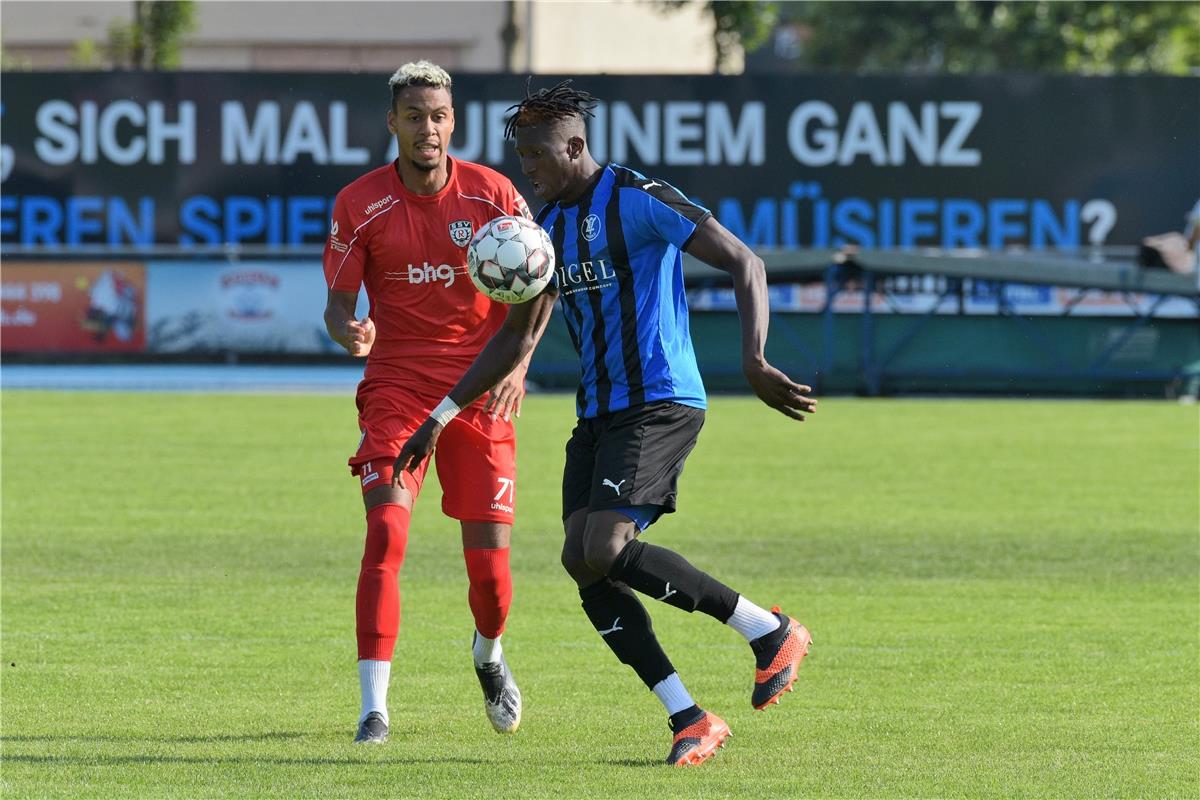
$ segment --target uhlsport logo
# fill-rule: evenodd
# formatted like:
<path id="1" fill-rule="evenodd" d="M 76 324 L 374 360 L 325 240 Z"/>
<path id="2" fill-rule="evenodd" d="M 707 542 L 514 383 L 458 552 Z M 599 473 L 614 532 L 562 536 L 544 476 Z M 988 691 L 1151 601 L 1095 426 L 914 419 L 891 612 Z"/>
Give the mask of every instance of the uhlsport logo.
<path id="1" fill-rule="evenodd" d="M 406 281 L 412 284 L 430 284 L 442 282 L 447 289 L 454 284 L 458 274 L 465 273 L 467 269 L 465 265 L 455 267 L 448 264 L 432 265 L 427 261 L 418 267 L 410 263 L 405 271 L 389 271 L 384 274 L 385 279 L 392 280 Z"/>
<path id="2" fill-rule="evenodd" d="M 581 224 L 581 231 L 585 239 L 590 242 L 596 239 L 599 234 L 601 225 L 599 216 L 593 213 L 588 215 Z"/>
<path id="3" fill-rule="evenodd" d="M 365 215 L 369 215 L 388 204 L 392 202 L 393 198 L 390 194 L 368 205 L 364 212 Z"/>
<path id="4" fill-rule="evenodd" d="M 451 240 L 457 247 L 464 247 L 468 245 L 473 235 L 473 226 L 471 220 L 457 220 L 450 223 L 448 227 Z"/>

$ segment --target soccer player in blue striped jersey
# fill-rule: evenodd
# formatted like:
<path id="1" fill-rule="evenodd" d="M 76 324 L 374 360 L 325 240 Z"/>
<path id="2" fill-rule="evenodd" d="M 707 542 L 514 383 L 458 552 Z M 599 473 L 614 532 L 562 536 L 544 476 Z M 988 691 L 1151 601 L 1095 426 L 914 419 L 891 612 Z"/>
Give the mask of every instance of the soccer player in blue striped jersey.
<path id="1" fill-rule="evenodd" d="M 653 633 L 650 617 L 636 592 L 689 612 L 700 611 L 737 630 L 749 642 L 756 662 L 752 706 L 765 710 L 790 688 L 812 640 L 806 628 L 774 607 L 768 612 L 668 549 L 643 542 L 639 537 L 660 515 L 675 511 L 677 480 L 703 423 L 707 400 L 690 338 L 682 272 L 683 251 L 731 274 L 741 323 L 743 370 L 752 389 L 765 404 L 798 421 L 816 410 L 810 387 L 795 383 L 764 359 L 769 309 L 762 261 L 706 211 L 672 186 L 616 164 L 599 165 L 588 152 L 585 123 L 596 101 L 567 82 L 527 95 L 509 118 L 506 134 L 515 140 L 523 172 L 546 204 L 536 218 L 553 240 L 557 266 L 555 283 L 531 301 L 511 308 L 504 324 L 445 399 L 402 448 L 394 473 L 415 469 L 432 453 L 441 430 L 464 408 L 510 372 L 536 345 L 558 300 L 580 360 L 581 380 L 576 399 L 578 422 L 567 444 L 563 481 L 564 567 L 578 585 L 584 611 L 607 645 L 664 704 L 674 737 L 667 763 L 687 766 L 705 761 L 730 735 L 725 721 L 697 706 Z"/>

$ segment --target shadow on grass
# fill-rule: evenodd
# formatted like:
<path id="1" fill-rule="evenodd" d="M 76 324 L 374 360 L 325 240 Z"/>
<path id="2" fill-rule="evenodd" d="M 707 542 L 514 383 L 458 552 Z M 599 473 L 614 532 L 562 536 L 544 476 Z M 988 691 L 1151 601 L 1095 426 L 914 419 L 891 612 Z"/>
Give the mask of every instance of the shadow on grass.
<path id="1" fill-rule="evenodd" d="M 299 732 L 268 732 L 257 734 L 228 734 L 158 737 L 139 735 L 32 735 L 0 736 L 0 744 L 23 742 L 66 742 L 73 741 L 96 742 L 147 742 L 170 743 L 207 743 L 230 742 L 275 741 L 303 738 L 307 735 Z"/>
<path id="2" fill-rule="evenodd" d="M 208 758 L 196 756 L 164 756 L 142 755 L 118 756 L 96 755 L 92 756 L 16 755 L 6 753 L 2 759 L 7 763 L 24 763 L 42 765 L 73 765 L 116 766 L 134 764 L 163 764 L 232 765 L 265 764 L 305 766 L 324 765 L 339 765 L 358 766 L 377 762 L 373 759 L 339 758 L 279 758 L 257 757 L 233 758 Z M 385 759 L 387 763 L 419 765 L 448 764 L 483 765 L 493 763 L 483 759 L 455 757 L 412 758 L 389 756 Z"/>
<path id="3" fill-rule="evenodd" d="M 663 760 L 659 759 L 614 759 L 610 760 L 605 760 L 603 763 L 616 766 L 631 767 L 651 767 L 658 768 L 663 766 Z"/>

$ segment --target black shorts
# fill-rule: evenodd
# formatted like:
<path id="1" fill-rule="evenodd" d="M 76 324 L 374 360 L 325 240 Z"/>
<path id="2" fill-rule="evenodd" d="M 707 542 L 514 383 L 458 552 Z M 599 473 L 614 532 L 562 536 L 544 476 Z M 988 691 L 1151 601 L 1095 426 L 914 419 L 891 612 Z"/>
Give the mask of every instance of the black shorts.
<path id="1" fill-rule="evenodd" d="M 687 456 L 694 447 L 705 417 L 704 410 L 668 401 L 655 401 L 595 418 L 579 419 L 567 444 L 563 481 L 563 520 L 582 507 L 592 511 L 642 505 L 660 506 L 663 514 L 675 511 L 677 482 Z"/>

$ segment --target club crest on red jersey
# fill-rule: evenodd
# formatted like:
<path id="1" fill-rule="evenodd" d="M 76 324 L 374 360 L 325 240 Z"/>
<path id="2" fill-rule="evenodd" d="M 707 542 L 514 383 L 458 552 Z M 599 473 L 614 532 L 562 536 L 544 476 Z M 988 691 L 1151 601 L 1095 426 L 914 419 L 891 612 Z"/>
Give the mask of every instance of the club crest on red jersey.
<path id="1" fill-rule="evenodd" d="M 448 227 L 451 240 L 457 247 L 466 247 L 471 240 L 473 235 L 473 226 L 471 220 L 458 220 L 450 223 Z"/>

